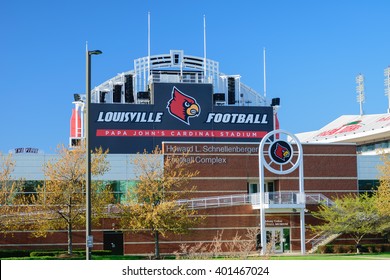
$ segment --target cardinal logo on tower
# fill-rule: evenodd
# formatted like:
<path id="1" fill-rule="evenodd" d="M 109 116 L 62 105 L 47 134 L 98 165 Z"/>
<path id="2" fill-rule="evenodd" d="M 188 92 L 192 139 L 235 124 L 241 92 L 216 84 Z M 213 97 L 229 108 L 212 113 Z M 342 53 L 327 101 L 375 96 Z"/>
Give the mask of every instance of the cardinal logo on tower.
<path id="1" fill-rule="evenodd" d="M 290 157 L 290 153 L 288 149 L 287 148 L 283 146 L 278 143 L 277 143 L 274 151 L 274 155 L 279 159 L 283 161 L 285 161 Z"/>
<path id="2" fill-rule="evenodd" d="M 190 125 L 189 119 L 199 116 L 200 112 L 200 107 L 196 100 L 192 97 L 185 94 L 175 87 L 173 87 L 172 92 L 172 98 L 168 101 L 167 108 L 170 114 L 174 117 L 188 125 Z"/>
<path id="3" fill-rule="evenodd" d="M 276 162 L 280 164 L 286 163 L 291 159 L 292 153 L 291 147 L 287 142 L 279 140 L 279 141 L 274 142 L 272 146 L 271 145 L 270 154 L 271 158 Z"/>

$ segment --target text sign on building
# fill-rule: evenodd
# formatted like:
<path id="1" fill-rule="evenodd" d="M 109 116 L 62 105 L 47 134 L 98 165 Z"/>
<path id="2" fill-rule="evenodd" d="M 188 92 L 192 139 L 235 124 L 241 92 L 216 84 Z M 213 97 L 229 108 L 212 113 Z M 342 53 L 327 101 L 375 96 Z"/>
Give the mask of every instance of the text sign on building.
<path id="1" fill-rule="evenodd" d="M 151 150 L 157 145 L 161 146 L 161 141 L 181 141 L 254 142 L 258 143 L 273 127 L 272 107 L 230 106 L 213 106 L 212 84 L 156 83 L 152 87 L 151 104 L 91 104 L 90 116 L 90 135 L 92 146 L 97 147 L 101 146 L 105 149 L 109 149 L 111 153 L 132 153 L 141 152 L 145 149 Z"/>
<path id="2" fill-rule="evenodd" d="M 230 168 L 237 169 L 237 166 L 231 166 L 231 164 L 237 164 L 237 157 L 245 161 L 245 156 L 257 155 L 258 151 L 258 145 L 255 143 L 244 143 L 210 142 L 206 143 L 202 142 L 164 142 L 162 144 L 163 155 L 170 156 L 175 155 L 179 161 L 189 164 L 212 165 L 219 165 L 230 170 Z"/>

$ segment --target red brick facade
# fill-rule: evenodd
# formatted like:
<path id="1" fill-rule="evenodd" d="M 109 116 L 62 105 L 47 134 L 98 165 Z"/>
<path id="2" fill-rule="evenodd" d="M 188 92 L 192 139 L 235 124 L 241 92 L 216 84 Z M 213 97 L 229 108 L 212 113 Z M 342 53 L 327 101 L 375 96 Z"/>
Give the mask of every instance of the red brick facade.
<path id="1" fill-rule="evenodd" d="M 199 171 L 199 175 L 192 180 L 197 187 L 196 197 L 223 196 L 234 194 L 246 194 L 249 190 L 249 184 L 259 184 L 258 145 L 234 143 L 164 143 L 163 149 L 166 155 L 172 154 L 174 146 L 185 148 L 188 152 L 189 167 Z M 307 144 L 303 145 L 304 183 L 305 193 L 321 193 L 330 198 L 357 192 L 357 169 L 356 146 L 347 144 L 323 144 L 319 145 Z M 222 242 L 226 243 L 232 240 L 236 233 L 244 238 L 248 228 L 258 228 L 260 219 L 258 210 L 253 209 L 251 205 L 202 209 L 198 212 L 207 216 L 204 221 L 185 235 L 171 235 L 161 239 L 161 253 L 171 253 L 178 250 L 181 244 L 193 244 L 197 242 L 210 243 L 217 234 L 223 231 Z M 0 241 L 0 249 L 12 249 L 24 244 L 24 248 L 30 248 L 55 247 L 59 245 L 66 249 L 67 236 L 65 232 L 60 232 L 41 239 L 27 238 L 27 233 L 17 233 Z M 290 234 L 289 250 L 300 250 L 300 236 L 299 213 L 266 214 L 266 228 L 273 228 L 288 229 Z M 124 244 L 123 248 L 125 254 L 151 254 L 154 250 L 154 239 L 149 233 L 129 233 L 124 231 Z M 285 191 L 298 191 L 298 169 L 290 174 L 284 175 L 275 175 L 266 170 L 265 175 L 267 182 L 273 182 L 274 192 Z M 100 230 L 93 229 L 94 241 L 94 249 L 104 249 L 104 232 L 120 230 L 113 220 L 104 220 Z M 85 236 L 83 231 L 75 231 L 73 239 L 75 247 L 84 247 Z M 314 222 L 309 212 L 305 214 L 306 224 Z M 312 235 L 306 230 L 306 240 Z M 308 206 L 308 210 L 315 210 L 315 206 Z M 310 243 L 305 246 L 310 249 Z"/>

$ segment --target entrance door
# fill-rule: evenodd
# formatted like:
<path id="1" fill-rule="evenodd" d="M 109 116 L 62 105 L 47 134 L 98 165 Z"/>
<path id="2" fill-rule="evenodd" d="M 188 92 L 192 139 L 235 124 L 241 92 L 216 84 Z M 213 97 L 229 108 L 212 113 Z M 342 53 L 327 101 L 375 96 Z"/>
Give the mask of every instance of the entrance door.
<path id="1" fill-rule="evenodd" d="M 114 231 L 105 231 L 103 234 L 103 249 L 106 250 L 111 250 L 112 255 L 123 255 L 123 234 L 122 232 Z"/>
<path id="2" fill-rule="evenodd" d="M 283 231 L 283 240 L 282 238 L 283 244 L 283 251 L 286 252 L 290 251 L 290 229 L 288 228 L 284 228 Z"/>
<path id="3" fill-rule="evenodd" d="M 284 230 L 280 228 L 268 228 L 266 231 L 267 250 L 271 250 L 271 252 L 278 253 L 282 253 L 284 250 L 284 242 L 287 241 L 284 236 L 283 234 Z"/>

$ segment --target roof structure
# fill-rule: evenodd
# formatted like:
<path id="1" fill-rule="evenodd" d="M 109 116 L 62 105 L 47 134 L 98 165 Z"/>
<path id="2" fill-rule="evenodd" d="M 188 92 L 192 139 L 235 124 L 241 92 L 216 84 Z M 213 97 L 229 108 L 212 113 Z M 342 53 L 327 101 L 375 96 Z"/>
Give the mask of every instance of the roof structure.
<path id="1" fill-rule="evenodd" d="M 183 50 L 170 50 L 170 53 L 142 57 L 134 60 L 134 69 L 121 73 L 99 85 L 91 90 L 91 103 L 99 103 L 99 97 L 102 92 L 107 94 L 106 103 L 113 103 L 112 93 L 116 85 L 125 87 L 120 90 L 126 90 L 126 78 L 131 80 L 131 90 L 134 94 L 134 102 L 138 103 L 137 93 L 148 91 L 151 83 L 155 82 L 174 83 L 200 83 L 213 84 L 214 93 L 227 94 L 229 83 L 233 82 L 236 86 L 235 94 L 237 95 L 234 104 L 229 103 L 225 105 L 244 106 L 268 106 L 269 103 L 264 95 L 257 92 L 245 84 L 241 82 L 241 75 L 228 75 L 219 71 L 219 62 L 207 58 L 194 56 L 186 55 Z M 123 100 L 123 103 L 128 103 Z"/>
<path id="2" fill-rule="evenodd" d="M 359 145 L 376 142 L 390 140 L 390 113 L 386 113 L 384 114 L 358 115 L 343 115 L 325 126 L 319 130 L 297 134 L 298 139 L 303 143 L 355 143 Z"/>

